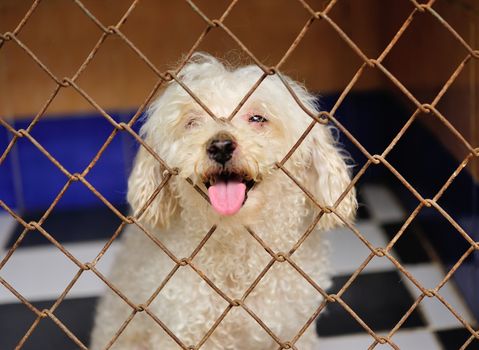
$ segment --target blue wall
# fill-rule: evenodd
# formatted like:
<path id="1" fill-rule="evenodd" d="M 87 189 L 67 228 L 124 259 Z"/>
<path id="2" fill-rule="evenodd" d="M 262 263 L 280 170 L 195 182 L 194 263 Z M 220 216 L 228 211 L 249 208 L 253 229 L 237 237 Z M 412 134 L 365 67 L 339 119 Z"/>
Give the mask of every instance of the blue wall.
<path id="1" fill-rule="evenodd" d="M 37 147 L 26 138 L 20 138 L 0 168 L 0 198 L 9 205 L 20 210 L 37 210 L 46 208 L 58 194 L 68 179 Z M 96 114 L 85 114 L 66 117 L 59 116 L 43 119 L 32 129 L 31 135 L 55 158 L 71 173 L 81 173 L 95 156 L 114 129 L 106 119 Z M 124 132 L 119 132 L 107 148 L 98 162 L 85 178 L 113 204 L 125 204 L 126 181 L 133 155 L 137 146 L 135 141 Z M 86 207 L 100 205 L 99 199 L 81 182 L 73 182 L 58 204 L 58 208 Z M 0 129 L 0 145 L 2 153 L 11 137 L 4 129 Z M 133 113 L 112 113 L 116 121 L 128 121 Z M 16 129 L 26 129 L 32 120 L 24 120 L 13 123 Z M 15 180 L 18 186 L 13 186 Z"/>

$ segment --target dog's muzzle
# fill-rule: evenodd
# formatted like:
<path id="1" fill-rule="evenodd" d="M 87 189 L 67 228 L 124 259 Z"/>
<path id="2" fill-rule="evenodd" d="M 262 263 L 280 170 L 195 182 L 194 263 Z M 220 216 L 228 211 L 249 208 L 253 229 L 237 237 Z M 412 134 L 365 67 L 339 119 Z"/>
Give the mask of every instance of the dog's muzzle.
<path id="1" fill-rule="evenodd" d="M 247 193 L 253 186 L 255 182 L 248 175 L 241 171 L 232 167 L 228 162 L 232 159 L 237 146 L 237 142 L 233 136 L 226 132 L 220 132 L 210 139 L 206 145 L 206 152 L 209 158 L 222 167 L 215 166 L 213 171 L 204 175 L 204 183 L 208 191 L 208 196 L 213 209 L 220 215 L 233 215 L 239 211 L 247 199 Z"/>

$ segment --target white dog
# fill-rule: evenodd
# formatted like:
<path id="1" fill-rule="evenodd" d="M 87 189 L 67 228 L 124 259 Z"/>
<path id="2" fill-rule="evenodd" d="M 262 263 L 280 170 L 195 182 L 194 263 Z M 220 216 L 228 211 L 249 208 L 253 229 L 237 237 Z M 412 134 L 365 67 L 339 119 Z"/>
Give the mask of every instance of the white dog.
<path id="1" fill-rule="evenodd" d="M 104 349 L 127 319 L 134 316 L 110 348 L 125 350 L 169 350 L 199 346 L 203 349 L 259 350 L 280 349 L 279 343 L 291 341 L 317 309 L 324 297 L 287 262 L 276 261 L 252 291 L 251 286 L 278 252 L 288 253 L 312 225 L 320 210 L 289 177 L 277 166 L 313 120 L 301 109 L 277 75 L 268 75 L 230 122 L 225 121 L 263 72 L 256 65 L 234 69 L 206 54 L 195 54 L 177 76 L 221 120 L 215 121 L 177 82 L 171 82 L 150 108 L 140 134 L 146 142 L 171 169 L 179 169 L 141 215 L 141 224 L 179 260 L 189 257 L 195 252 L 190 265 L 180 266 L 138 228 L 126 233 L 111 278 L 112 283 L 135 305 L 147 305 L 147 311 L 137 312 L 116 294 L 110 291 L 100 303 L 93 333 L 91 350 Z M 348 168 L 328 126 L 317 124 L 283 166 L 314 196 L 319 205 L 332 207 L 350 183 Z M 333 213 L 326 213 L 290 258 L 324 290 L 330 286 L 327 250 L 321 232 L 344 223 Z M 129 181 L 128 201 L 137 214 L 169 173 L 144 147 L 140 147 Z M 352 220 L 357 206 L 353 188 L 344 197 L 335 210 L 344 220 Z M 316 98 L 297 83 L 284 77 L 304 106 L 317 114 Z M 313 323 L 294 345 L 299 349 L 312 349 L 315 339 Z M 194 250 L 205 238 L 213 225 L 217 226 L 199 251 Z M 273 334 L 268 334 L 251 314 L 258 317 Z M 199 275 L 198 271 L 204 274 L 206 279 L 222 292 L 217 291 Z M 197 185 L 207 195 L 208 201 L 192 185 Z M 268 253 L 257 240 L 272 248 Z M 173 275 L 163 287 L 162 282 L 173 271 Z M 242 300 L 245 307 L 236 304 L 235 300 Z M 172 333 L 167 334 L 158 322 Z M 161 285 L 161 292 L 154 294 Z"/>

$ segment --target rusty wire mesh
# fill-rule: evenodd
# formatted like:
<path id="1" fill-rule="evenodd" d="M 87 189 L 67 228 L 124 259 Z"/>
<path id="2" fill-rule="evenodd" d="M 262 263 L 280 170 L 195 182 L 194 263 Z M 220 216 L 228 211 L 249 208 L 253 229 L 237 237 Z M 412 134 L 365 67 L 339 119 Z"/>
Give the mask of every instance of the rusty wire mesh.
<path id="1" fill-rule="evenodd" d="M 479 148 L 470 144 L 436 107 L 438 103 L 470 60 L 479 59 L 479 50 L 472 48 L 434 8 L 435 0 L 422 4 L 414 0 L 407 0 L 415 7 L 390 42 L 377 58 L 369 58 L 328 15 L 339 0 L 330 0 L 322 11 L 313 9 L 305 0 L 297 0 L 309 14 L 309 18 L 295 39 L 275 66 L 265 66 L 224 23 L 239 0 L 233 0 L 219 19 L 211 19 L 191 0 L 185 0 L 190 6 L 205 22 L 205 28 L 175 71 L 160 72 L 142 51 L 121 31 L 121 27 L 140 1 L 134 0 L 118 22 L 113 25 L 105 25 L 79 0 L 72 0 L 101 31 L 102 35 L 88 56 L 72 77 L 58 78 L 18 36 L 41 0 L 35 0 L 17 26 L 11 31 L 0 34 L 0 49 L 5 45 L 18 45 L 56 84 L 51 95 L 26 129 L 17 130 L 0 117 L 0 123 L 13 136 L 0 158 L 0 166 L 20 138 L 26 138 L 69 179 L 49 207 L 38 221 L 27 222 L 1 199 L 0 204 L 24 229 L 0 263 L 0 271 L 20 245 L 28 232 L 37 230 L 79 268 L 77 273 L 52 306 L 48 309 L 39 310 L 0 276 L 0 283 L 19 299 L 37 317 L 15 347 L 20 350 L 42 319 L 49 318 L 74 342 L 82 349 L 89 349 L 54 313 L 83 273 L 90 271 L 99 278 L 131 307 L 131 313 L 105 348 L 110 348 L 136 314 L 142 311 L 148 315 L 183 349 L 200 349 L 233 307 L 241 307 L 272 337 L 280 349 L 296 349 L 296 343 L 328 303 L 337 303 L 358 322 L 373 339 L 369 348 L 373 349 L 379 344 L 387 344 L 395 349 L 399 348 L 391 339 L 424 298 L 437 298 L 471 334 L 460 349 L 466 349 L 474 339 L 479 340 L 479 330 L 475 330 L 441 295 L 440 291 L 468 256 L 479 249 L 479 244 L 437 203 L 445 191 L 472 159 L 479 156 Z M 228 118 L 230 121 L 255 90 L 268 75 L 277 74 L 296 102 L 311 118 L 312 122 L 281 162 L 276 163 L 277 171 L 281 171 L 299 186 L 304 193 L 321 210 L 294 246 L 288 252 L 274 252 L 251 228 L 245 227 L 250 235 L 267 251 L 271 259 L 240 299 L 232 299 L 209 279 L 207 275 L 195 265 L 194 258 L 215 231 L 216 226 L 211 227 L 195 250 L 187 257 L 177 257 L 140 223 L 139 219 L 153 200 L 172 177 L 177 175 L 177 170 L 170 168 L 132 128 L 160 87 L 166 82 L 175 80 L 214 120 L 219 118 L 176 76 L 203 40 L 213 30 L 224 31 L 263 71 L 262 76 L 251 88 Z M 336 31 L 339 36 L 360 58 L 363 62 L 330 111 L 324 111 L 315 116 L 300 101 L 279 71 L 310 28 L 318 21 L 325 21 Z M 420 102 L 382 63 L 415 17 L 428 12 L 467 50 L 467 54 L 430 104 Z M 73 89 L 77 92 L 114 127 L 109 137 L 82 173 L 71 173 L 58 161 L 30 134 L 61 89 Z M 371 154 L 335 117 L 335 113 L 367 67 L 379 70 L 415 105 L 416 109 L 382 154 Z M 367 161 L 332 207 L 322 207 L 314 196 L 283 166 L 310 132 L 316 123 L 332 123 L 366 156 Z M 136 54 L 157 76 L 157 83 L 128 123 L 116 121 L 84 90 L 76 82 L 92 60 L 108 36 L 116 36 L 129 46 Z M 468 154 L 433 198 L 425 198 L 385 159 L 421 112 L 437 118 L 468 150 Z M 385 166 L 420 202 L 386 247 L 374 247 L 355 226 L 342 218 L 335 209 L 348 192 L 352 189 L 370 166 Z M 86 178 L 113 139 L 120 132 L 128 133 L 166 169 L 166 176 L 136 216 L 125 216 L 98 191 Z M 433 208 L 445 218 L 470 245 L 467 250 L 435 288 L 427 289 L 391 254 L 391 250 L 423 207 Z M 41 226 L 43 224 L 71 184 L 80 181 L 121 219 L 121 223 L 112 236 L 93 260 L 89 262 L 81 262 Z M 126 225 L 135 225 L 174 261 L 175 266 L 149 299 L 139 305 L 132 302 L 95 267 Z M 337 216 L 370 249 L 370 254 L 336 294 L 329 294 L 308 276 L 293 260 L 293 255 L 314 229 L 324 214 Z M 394 327 L 384 336 L 377 335 L 341 297 L 366 266 L 375 257 L 389 259 L 422 293 Z M 190 266 L 228 305 L 198 344 L 184 344 L 158 317 L 149 310 L 149 306 L 175 273 L 183 266 Z M 325 298 L 317 310 L 311 310 L 311 316 L 292 339 L 280 339 L 247 305 L 246 299 L 275 263 L 288 263 Z M 207 195 L 198 187 L 194 187 L 207 200 Z"/>

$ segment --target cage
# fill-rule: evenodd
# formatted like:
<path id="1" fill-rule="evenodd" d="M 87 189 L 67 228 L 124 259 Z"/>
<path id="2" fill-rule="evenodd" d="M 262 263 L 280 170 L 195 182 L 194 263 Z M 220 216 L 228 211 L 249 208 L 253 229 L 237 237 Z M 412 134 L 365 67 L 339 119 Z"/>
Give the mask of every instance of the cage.
<path id="1" fill-rule="evenodd" d="M 119 248 L 119 237 L 138 223 L 126 203 L 127 180 L 137 148 L 148 147 L 138 134 L 146 108 L 168 81 L 182 82 L 177 76 L 194 51 L 205 51 L 236 65 L 247 63 L 259 66 L 264 73 L 248 94 L 252 94 L 266 76 L 287 73 L 317 95 L 322 113 L 311 116 L 311 124 L 327 123 L 336 129 L 338 139 L 353 159 L 351 188 L 356 186 L 359 204 L 357 221 L 327 233 L 331 241 L 331 271 L 334 285 L 323 292 L 325 301 L 310 311 L 311 317 L 297 327 L 297 333 L 289 339 L 281 339 L 247 306 L 248 298 L 236 303 L 224 295 L 229 305 L 242 308 L 276 343 L 278 349 L 293 348 L 307 328 L 316 330 L 320 349 L 368 349 L 386 347 L 397 349 L 479 349 L 479 246 L 477 198 L 479 169 L 478 86 L 479 82 L 478 57 L 479 6 L 474 0 L 335 0 L 225 1 L 53 0 L 1 0 L 0 5 L 0 259 L 0 349 L 88 349 L 96 302 L 105 289 L 119 291 L 107 277 Z M 310 284 L 307 274 L 294 264 L 294 251 L 278 254 L 265 245 L 273 263 L 258 267 L 267 271 L 276 260 L 291 265 Z M 219 317 L 198 344 L 176 343 L 177 348 L 200 349 L 220 322 Z M 148 311 L 148 305 L 131 303 L 133 314 Z M 126 320 L 106 348 L 112 347 L 130 321 Z M 178 256 L 176 268 L 193 263 Z M 202 271 L 197 271 L 199 277 L 216 287 Z M 161 327 L 161 315 L 150 315 Z M 290 176 L 281 163 L 276 170 Z M 320 209 L 335 213 L 335 207 Z"/>

